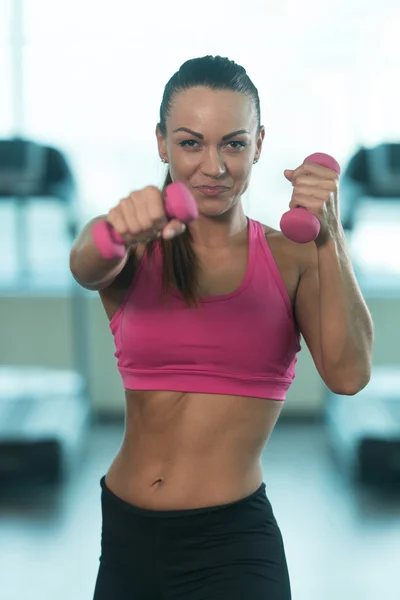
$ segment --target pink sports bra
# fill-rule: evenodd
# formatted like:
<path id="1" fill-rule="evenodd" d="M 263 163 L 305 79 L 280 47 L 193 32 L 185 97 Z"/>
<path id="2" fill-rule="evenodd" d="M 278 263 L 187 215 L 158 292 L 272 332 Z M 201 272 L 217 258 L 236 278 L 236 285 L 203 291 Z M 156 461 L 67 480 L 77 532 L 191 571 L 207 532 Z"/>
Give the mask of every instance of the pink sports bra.
<path id="1" fill-rule="evenodd" d="M 161 250 L 157 248 L 150 260 L 144 255 L 123 303 L 110 322 L 110 327 L 114 337 L 119 370 L 125 389 L 142 390 L 163 390 L 247 396 L 283 401 L 295 375 L 295 367 L 300 346 L 300 334 L 295 322 L 289 297 L 265 237 L 264 229 L 260 223 L 249 219 L 249 250 L 247 270 L 240 286 L 234 292 L 222 295 L 202 297 L 199 307 L 189 309 L 179 291 L 173 291 L 167 302 L 161 296 L 162 263 Z"/>

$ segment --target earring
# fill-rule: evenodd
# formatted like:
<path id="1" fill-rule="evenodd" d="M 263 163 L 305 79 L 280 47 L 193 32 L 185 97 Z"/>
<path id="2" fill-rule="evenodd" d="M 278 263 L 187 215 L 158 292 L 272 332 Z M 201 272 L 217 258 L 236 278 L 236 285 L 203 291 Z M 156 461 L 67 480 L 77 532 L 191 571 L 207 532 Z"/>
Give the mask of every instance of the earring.
<path id="1" fill-rule="evenodd" d="M 161 160 L 163 164 L 167 164 L 167 161 L 163 158 L 161 158 Z"/>
<path id="2" fill-rule="evenodd" d="M 254 159 L 253 164 L 256 164 L 258 161 L 258 159 Z"/>

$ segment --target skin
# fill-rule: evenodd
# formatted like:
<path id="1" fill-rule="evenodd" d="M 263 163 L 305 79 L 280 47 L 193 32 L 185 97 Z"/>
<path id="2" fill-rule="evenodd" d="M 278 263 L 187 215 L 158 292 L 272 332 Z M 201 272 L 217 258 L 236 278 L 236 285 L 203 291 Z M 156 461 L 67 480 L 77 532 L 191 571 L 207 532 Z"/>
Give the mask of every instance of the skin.
<path id="1" fill-rule="evenodd" d="M 157 510 L 193 508 L 228 503 L 251 494 L 262 483 L 261 453 L 281 412 L 282 402 L 257 398 L 210 394 L 126 390 L 126 426 L 122 444 L 106 476 L 107 486 L 121 498 L 140 507 Z M 242 208 L 241 197 L 249 183 L 254 160 L 260 157 L 265 131 L 259 130 L 252 100 L 247 96 L 230 91 L 215 91 L 205 88 L 194 88 L 180 93 L 174 98 L 165 138 L 157 127 L 156 133 L 160 157 L 168 163 L 173 180 L 183 181 L 193 193 L 199 208 L 199 219 L 189 224 L 201 269 L 200 281 L 201 295 L 218 295 L 232 292 L 239 286 L 245 275 L 248 257 L 248 242 L 247 221 Z M 301 274 L 306 268 L 310 250 L 286 240 L 280 232 L 264 225 L 266 236 L 294 309 Z M 115 314 L 124 298 L 145 246 L 139 244 L 120 274 L 111 285 L 99 292 L 109 319 Z M 197 187 L 201 185 L 224 185 L 228 190 L 218 197 L 205 197 Z M 223 141 L 223 136 L 242 129 L 248 131 Z M 203 139 L 187 132 L 175 131 L 183 126 L 202 135 Z"/>
<path id="2" fill-rule="evenodd" d="M 213 91 L 207 88 L 200 87 L 187 90 L 176 95 L 172 103 L 172 109 L 167 121 L 167 136 L 163 137 L 158 126 L 156 132 L 160 157 L 168 163 L 172 179 L 184 182 L 193 194 L 197 202 L 200 218 L 191 224 L 191 232 L 195 241 L 201 244 L 224 244 L 230 236 L 235 234 L 247 224 L 241 202 L 241 197 L 248 187 L 254 160 L 259 159 L 265 134 L 264 126 L 259 132 L 256 112 L 252 100 L 247 96 L 230 91 Z M 210 198 L 202 195 L 197 187 L 202 185 L 218 185 L 225 186 L 229 189 L 219 198 Z M 176 131 L 183 127 L 204 136 L 203 140 L 185 131 Z M 249 132 L 236 135 L 226 140 L 221 139 L 226 135 L 243 130 Z"/>

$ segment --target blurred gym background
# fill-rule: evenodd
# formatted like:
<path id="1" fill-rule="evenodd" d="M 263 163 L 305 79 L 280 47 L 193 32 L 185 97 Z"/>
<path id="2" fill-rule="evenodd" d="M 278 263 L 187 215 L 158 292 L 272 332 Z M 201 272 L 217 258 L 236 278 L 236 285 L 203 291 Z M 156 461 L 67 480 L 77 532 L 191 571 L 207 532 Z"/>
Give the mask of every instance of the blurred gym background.
<path id="1" fill-rule="evenodd" d="M 295 600 L 399 599 L 400 533 L 400 188 L 399 50 L 400 8 L 396 0 L 382 0 L 371 5 L 361 0 L 337 0 L 334 4 L 311 0 L 202 1 L 199 6 L 179 0 L 135 4 L 124 0 L 100 3 L 93 0 L 0 0 L 0 383 L 0 587 L 2 600 L 87 600 L 92 597 L 100 549 L 100 480 L 118 449 L 123 431 L 124 399 L 107 322 L 96 293 L 80 291 L 69 273 L 69 249 L 79 229 L 92 217 L 105 212 L 126 193 L 148 184 L 160 185 L 165 173 L 158 157 L 154 132 L 164 85 L 185 59 L 208 54 L 222 54 L 244 65 L 259 90 L 266 137 L 262 159 L 256 167 L 244 204 L 249 215 L 276 227 L 289 202 L 291 190 L 283 175 L 284 168 L 296 168 L 313 151 L 332 153 L 342 165 L 342 218 L 357 276 L 375 323 L 376 337 L 372 382 L 357 396 L 344 398 L 330 394 L 321 382 L 305 345 L 300 354 L 296 378 L 281 418 L 264 453 L 264 477 L 285 541 Z"/>

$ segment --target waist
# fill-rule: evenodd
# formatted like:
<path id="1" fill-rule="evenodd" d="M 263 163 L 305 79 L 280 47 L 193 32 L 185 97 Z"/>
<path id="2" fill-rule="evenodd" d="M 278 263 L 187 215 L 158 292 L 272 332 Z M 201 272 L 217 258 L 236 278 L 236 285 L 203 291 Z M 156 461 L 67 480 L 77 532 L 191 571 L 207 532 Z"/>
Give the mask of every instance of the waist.
<path id="1" fill-rule="evenodd" d="M 248 494 L 242 496 L 231 502 L 212 504 L 196 508 L 189 508 L 170 510 L 166 509 L 162 510 L 143 508 L 133 503 L 124 501 L 123 499 L 112 491 L 108 485 L 106 476 L 103 476 L 100 481 L 102 492 L 103 505 L 113 506 L 117 510 L 133 516 L 158 519 L 163 518 L 174 518 L 178 517 L 182 518 L 209 513 L 218 513 L 219 511 L 229 509 L 228 513 L 246 506 L 260 499 L 265 502 L 271 507 L 266 495 L 266 486 L 263 481 L 252 491 Z M 126 520 L 124 524 L 126 528 Z"/>
<path id="2" fill-rule="evenodd" d="M 189 392 L 203 394 L 217 394 L 248 397 L 284 401 L 288 390 L 293 380 L 293 376 L 285 377 L 268 377 L 244 376 L 227 373 L 208 371 L 203 371 L 190 368 L 180 369 L 135 369 L 124 367 L 120 365 L 119 370 L 126 390 L 172 390 L 178 392 Z"/>
<path id="3" fill-rule="evenodd" d="M 107 482 L 117 495 L 130 503 L 145 507 L 158 508 L 176 508 L 205 506 L 233 501 L 250 493 L 260 484 L 262 477 L 260 458 L 262 450 L 278 418 L 282 406 L 282 402 L 269 402 L 256 398 L 234 397 L 226 395 L 189 394 L 170 392 L 150 392 L 128 391 L 125 436 L 120 449 L 107 475 Z"/>
<path id="4" fill-rule="evenodd" d="M 172 511 L 181 510 L 195 510 L 206 507 L 231 503 L 252 493 L 262 483 L 262 470 L 260 464 L 254 463 L 253 468 L 241 469 L 236 466 L 232 471 L 221 469 L 217 472 L 207 469 L 195 463 L 184 465 L 174 465 L 167 470 L 147 468 L 135 469 L 119 460 L 118 455 L 106 475 L 105 481 L 110 490 L 122 500 L 141 509 L 148 510 Z"/>

